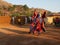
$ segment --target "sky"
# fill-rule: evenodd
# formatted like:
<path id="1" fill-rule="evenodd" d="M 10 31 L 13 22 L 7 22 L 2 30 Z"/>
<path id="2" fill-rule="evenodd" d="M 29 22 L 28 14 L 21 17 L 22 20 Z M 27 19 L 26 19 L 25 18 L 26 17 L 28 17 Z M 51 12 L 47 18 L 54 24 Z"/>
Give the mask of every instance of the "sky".
<path id="1" fill-rule="evenodd" d="M 40 8 L 48 10 L 54 12 L 60 12 L 60 0 L 3 0 L 13 4 L 20 5 L 25 5 L 25 3 L 28 7 L 33 8 L 31 7 L 36 8 Z"/>

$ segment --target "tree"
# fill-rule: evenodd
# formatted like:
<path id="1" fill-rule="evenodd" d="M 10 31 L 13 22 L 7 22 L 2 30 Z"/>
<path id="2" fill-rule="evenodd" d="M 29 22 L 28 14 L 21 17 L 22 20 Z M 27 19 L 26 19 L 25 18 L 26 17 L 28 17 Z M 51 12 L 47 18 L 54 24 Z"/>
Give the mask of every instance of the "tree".
<path id="1" fill-rule="evenodd" d="M 23 6 L 24 10 L 28 10 L 30 8 L 26 5 Z"/>
<path id="2" fill-rule="evenodd" d="M 51 14 L 53 12 L 48 11 L 47 14 Z"/>

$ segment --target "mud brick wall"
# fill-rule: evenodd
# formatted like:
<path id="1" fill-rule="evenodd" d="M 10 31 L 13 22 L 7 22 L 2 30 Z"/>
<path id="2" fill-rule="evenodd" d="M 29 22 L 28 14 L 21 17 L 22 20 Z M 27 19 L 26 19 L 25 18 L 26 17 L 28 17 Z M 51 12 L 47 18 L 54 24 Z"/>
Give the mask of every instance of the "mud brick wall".
<path id="1" fill-rule="evenodd" d="M 11 21 L 11 20 L 10 16 L 0 16 L 0 24 L 10 23 Z"/>

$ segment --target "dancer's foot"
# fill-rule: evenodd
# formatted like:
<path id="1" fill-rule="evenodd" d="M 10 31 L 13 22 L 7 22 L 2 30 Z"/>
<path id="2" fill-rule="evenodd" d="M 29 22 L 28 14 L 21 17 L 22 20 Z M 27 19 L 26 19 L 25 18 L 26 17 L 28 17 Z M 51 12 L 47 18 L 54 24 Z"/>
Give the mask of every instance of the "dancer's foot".
<path id="1" fill-rule="evenodd" d="M 30 34 L 31 34 L 31 32 L 27 32 Z"/>

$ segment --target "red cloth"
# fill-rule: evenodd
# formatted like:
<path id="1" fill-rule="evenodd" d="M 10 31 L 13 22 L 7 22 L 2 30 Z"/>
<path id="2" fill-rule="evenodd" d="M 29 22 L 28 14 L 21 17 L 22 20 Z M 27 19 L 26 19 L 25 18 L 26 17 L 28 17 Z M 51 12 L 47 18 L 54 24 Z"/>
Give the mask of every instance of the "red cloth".
<path id="1" fill-rule="evenodd" d="M 38 18 L 36 22 L 37 24 L 37 29 L 35 29 L 41 31 L 42 30 L 41 26 L 40 21 Z"/>
<path id="2" fill-rule="evenodd" d="M 39 30 L 41 33 L 42 29 L 41 26 L 43 25 L 40 24 L 40 20 L 37 18 L 35 17 L 37 17 L 37 13 L 35 11 L 34 14 L 32 17 L 32 21 L 31 26 L 34 27 L 36 25 L 36 29 L 33 31 Z M 36 21 L 36 22 L 33 22 L 34 18 L 36 18 Z M 37 23 L 35 24 L 33 23 Z"/>

